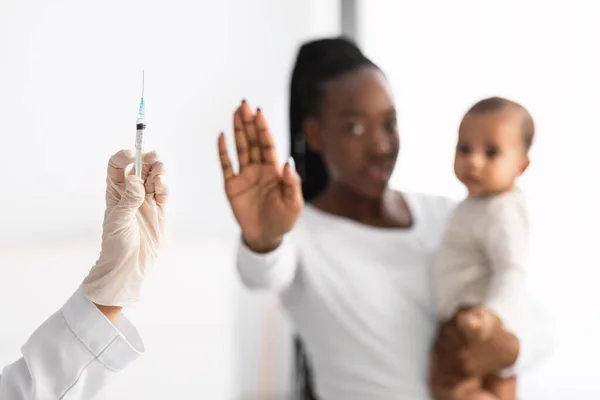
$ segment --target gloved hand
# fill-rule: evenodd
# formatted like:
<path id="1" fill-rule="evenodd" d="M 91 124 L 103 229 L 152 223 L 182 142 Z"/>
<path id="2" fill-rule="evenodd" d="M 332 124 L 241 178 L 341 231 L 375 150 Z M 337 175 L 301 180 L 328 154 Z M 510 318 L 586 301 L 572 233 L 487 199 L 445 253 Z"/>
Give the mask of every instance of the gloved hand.
<path id="1" fill-rule="evenodd" d="M 139 301 L 143 280 L 149 267 L 155 262 L 165 226 L 164 208 L 168 197 L 168 190 L 163 178 L 164 166 L 155 152 L 145 153 L 143 159 L 142 179 L 138 179 L 126 169 L 134 162 L 134 151 L 122 150 L 111 157 L 108 165 L 105 213 L 100 257 L 83 282 L 82 286 L 84 293 L 88 299 L 98 305 L 127 307 L 134 305 Z"/>

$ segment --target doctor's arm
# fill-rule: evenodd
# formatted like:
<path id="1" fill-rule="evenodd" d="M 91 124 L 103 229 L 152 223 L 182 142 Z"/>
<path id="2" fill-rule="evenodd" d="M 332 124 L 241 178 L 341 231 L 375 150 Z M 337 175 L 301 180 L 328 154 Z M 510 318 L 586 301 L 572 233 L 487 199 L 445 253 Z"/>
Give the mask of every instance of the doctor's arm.
<path id="1" fill-rule="evenodd" d="M 95 305 L 98 309 L 111 323 L 115 323 L 119 317 L 122 311 L 122 307 L 118 306 L 106 306 L 94 303 Z"/>
<path id="2" fill-rule="evenodd" d="M 137 304 L 140 298 L 142 281 L 147 271 L 155 262 L 164 228 L 164 209 L 168 195 L 167 187 L 163 181 L 164 167 L 154 152 L 145 154 L 141 180 L 125 172 L 134 160 L 134 153 L 122 150 L 110 158 L 108 169 L 105 215 L 100 256 L 79 288 L 60 309 L 39 326 L 21 349 L 22 358 L 4 368 L 0 376 L 0 400 L 82 400 L 93 399 L 112 375 L 122 370 L 145 351 L 140 336 L 134 327 L 121 312 L 122 308 Z"/>
<path id="3" fill-rule="evenodd" d="M 118 316 L 113 323 L 90 301 L 86 297 L 80 287 L 61 308 L 36 329 L 21 349 L 22 355 L 20 359 L 4 368 L 0 377 L 0 400 L 29 400 L 92 399 L 110 378 L 114 374 L 120 371 L 140 356 L 144 351 L 143 343 L 137 331 L 124 315 Z"/>

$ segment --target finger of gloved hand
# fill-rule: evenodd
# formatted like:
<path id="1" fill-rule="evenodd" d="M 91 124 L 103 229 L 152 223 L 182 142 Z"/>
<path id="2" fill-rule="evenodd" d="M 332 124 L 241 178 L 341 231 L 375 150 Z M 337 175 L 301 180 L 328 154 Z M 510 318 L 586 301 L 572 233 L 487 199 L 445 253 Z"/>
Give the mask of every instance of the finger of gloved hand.
<path id="1" fill-rule="evenodd" d="M 159 161 L 157 161 L 150 165 L 148 175 L 145 181 L 145 188 L 147 196 L 154 196 L 155 190 L 155 180 L 156 176 L 163 175 L 165 174 L 165 167 L 163 163 Z"/>
<path id="2" fill-rule="evenodd" d="M 159 208 L 159 212 L 163 212 L 163 209 L 167 202 L 168 198 L 168 185 L 163 176 L 158 174 L 154 179 L 154 184 L 155 200 Z"/>
<path id="3" fill-rule="evenodd" d="M 144 201 L 145 196 L 145 192 L 142 180 L 132 175 L 128 175 L 126 181 L 126 186 L 119 202 L 111 212 L 112 223 L 116 225 L 130 223 L 133 221 L 133 217 Z"/>
<path id="4" fill-rule="evenodd" d="M 151 151 L 143 154 L 143 164 L 142 179 L 145 181 L 148 177 L 154 165 L 158 162 L 159 162 L 160 157 L 156 151 Z"/>
<path id="5" fill-rule="evenodd" d="M 156 203 L 153 198 L 148 198 L 148 195 L 146 195 L 146 199 L 143 203 L 139 209 L 139 213 L 135 215 L 137 216 L 139 224 L 144 228 L 143 230 L 148 234 L 148 238 L 158 243 L 160 241 L 161 233 L 162 233 L 159 214 L 158 207 Z"/>
<path id="6" fill-rule="evenodd" d="M 160 158 L 158 152 L 154 150 L 150 151 L 143 154 L 143 163 L 151 165 L 157 162 Z"/>
<path id="7" fill-rule="evenodd" d="M 159 238 L 161 233 L 165 230 L 165 207 L 168 196 L 168 187 L 163 176 L 161 175 L 156 175 L 152 180 L 154 193 L 150 194 L 146 193 L 146 198 L 139 210 L 141 215 L 149 224 L 152 228 L 153 233 Z"/>
<path id="8" fill-rule="evenodd" d="M 151 151 L 143 154 L 142 161 L 142 168 L 141 179 L 145 181 L 147 179 L 152 165 L 159 161 L 159 154 L 155 151 Z M 135 175 L 135 169 L 133 168 L 129 171 L 129 175 Z"/>
<path id="9" fill-rule="evenodd" d="M 121 150 L 110 157 L 107 169 L 107 177 L 106 181 L 107 185 L 106 194 L 106 206 L 111 207 L 118 203 L 125 188 L 126 172 L 127 167 L 134 162 L 135 155 L 133 151 L 129 150 Z"/>
<path id="10" fill-rule="evenodd" d="M 133 163 L 135 159 L 135 153 L 131 150 L 121 150 L 114 154 L 109 160 L 107 172 L 107 177 L 116 185 L 125 185 L 126 177 L 125 171 L 127 167 Z"/>

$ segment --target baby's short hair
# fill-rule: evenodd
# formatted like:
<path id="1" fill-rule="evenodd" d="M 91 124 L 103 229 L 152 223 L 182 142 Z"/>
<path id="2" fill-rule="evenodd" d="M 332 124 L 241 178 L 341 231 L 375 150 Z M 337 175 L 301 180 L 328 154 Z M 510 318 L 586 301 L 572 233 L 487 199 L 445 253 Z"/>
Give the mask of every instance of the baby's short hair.
<path id="1" fill-rule="evenodd" d="M 500 97 L 489 97 L 478 102 L 469 109 L 465 115 L 465 117 L 476 114 L 483 114 L 506 110 L 513 110 L 521 115 L 522 119 L 523 136 L 525 149 L 528 152 L 532 146 L 535 133 L 535 125 L 532 117 L 528 110 L 519 103 Z"/>

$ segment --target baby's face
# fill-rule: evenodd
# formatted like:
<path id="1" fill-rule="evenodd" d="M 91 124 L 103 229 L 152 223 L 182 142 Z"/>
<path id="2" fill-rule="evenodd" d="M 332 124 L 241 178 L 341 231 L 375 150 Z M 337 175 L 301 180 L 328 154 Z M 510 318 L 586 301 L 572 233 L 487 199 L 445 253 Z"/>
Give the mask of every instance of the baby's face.
<path id="1" fill-rule="evenodd" d="M 455 159 L 455 173 L 458 179 L 465 185 L 472 196 L 484 196 L 502 193 L 513 189 L 516 180 L 527 168 L 529 161 L 525 147 L 521 117 L 515 111 L 509 110 L 466 116 L 460 127 Z"/>

